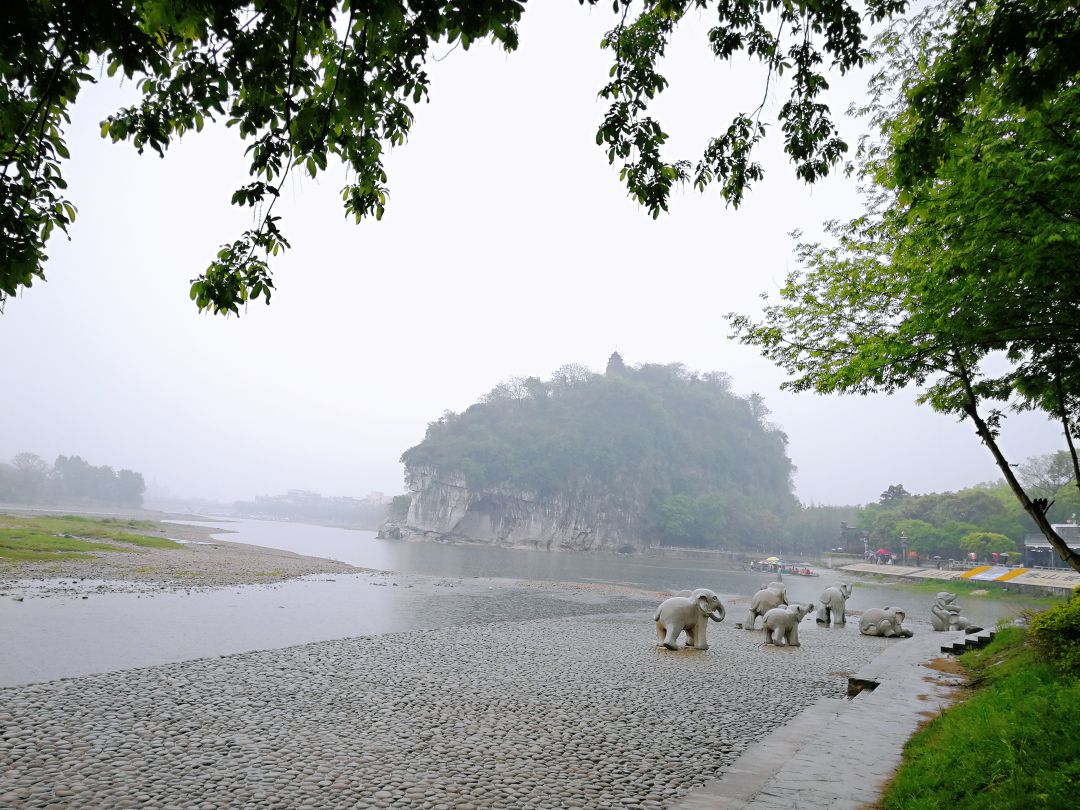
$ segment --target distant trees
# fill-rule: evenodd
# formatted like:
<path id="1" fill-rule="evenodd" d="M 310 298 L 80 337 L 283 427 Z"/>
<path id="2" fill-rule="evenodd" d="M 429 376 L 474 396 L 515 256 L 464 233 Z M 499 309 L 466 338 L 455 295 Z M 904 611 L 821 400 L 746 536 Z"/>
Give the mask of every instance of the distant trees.
<path id="1" fill-rule="evenodd" d="M 615 494 L 640 518 L 641 533 L 669 546 L 769 546 L 782 529 L 782 516 L 797 510 L 791 480 L 793 468 L 786 454 L 786 435 L 766 420 L 768 411 L 760 397 L 739 397 L 732 393 L 730 378 L 723 374 L 697 374 L 678 364 L 626 366 L 616 352 L 603 375 L 575 366 L 562 366 L 550 380 L 520 378 L 501 383 L 462 414 L 447 414 L 429 425 L 424 441 L 403 453 L 402 460 L 410 470 L 430 467 L 445 475 L 462 475 L 472 490 L 505 488 L 551 498 Z"/>
<path id="2" fill-rule="evenodd" d="M 1067 451 L 1057 451 L 1059 452 L 1035 456 L 1019 466 L 1017 476 L 1026 489 L 1040 496 L 1053 500 L 1058 496 L 1062 489 L 1074 484 L 1075 476 L 1072 457 Z"/>
<path id="3" fill-rule="evenodd" d="M 1014 541 L 1005 535 L 989 532 L 972 532 L 959 539 L 959 545 L 961 549 L 971 552 L 975 552 L 981 558 L 988 553 L 999 552 L 1017 552 L 1017 546 Z"/>
<path id="4" fill-rule="evenodd" d="M 17 454 L 10 464 L 0 464 L 0 501 L 20 503 L 41 503 L 45 502 L 64 503 L 89 502 L 136 508 L 141 506 L 145 489 L 144 479 L 140 473 L 125 469 L 117 471 L 109 466 L 93 466 L 78 456 L 59 456 L 51 466 L 35 453 L 23 453 Z"/>
<path id="5" fill-rule="evenodd" d="M 993 484 L 985 484 L 959 491 L 933 494 L 910 494 L 903 498 L 883 499 L 859 509 L 852 521 L 867 532 L 874 547 L 898 548 L 902 534 L 910 550 L 928 556 L 956 559 L 963 557 L 965 552 L 973 551 L 982 556 L 993 551 L 1015 551 L 1022 547 L 1026 535 L 1039 531 L 1004 481 Z"/>
<path id="6" fill-rule="evenodd" d="M 891 485 L 880 495 L 878 503 L 883 505 L 893 504 L 911 496 L 902 485 Z"/>

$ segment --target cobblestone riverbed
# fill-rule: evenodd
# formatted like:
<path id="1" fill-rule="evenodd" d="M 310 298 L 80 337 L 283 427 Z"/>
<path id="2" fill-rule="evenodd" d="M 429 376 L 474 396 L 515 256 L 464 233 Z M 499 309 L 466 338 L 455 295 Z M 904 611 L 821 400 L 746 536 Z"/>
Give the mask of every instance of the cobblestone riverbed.
<path id="1" fill-rule="evenodd" d="M 0 689 L 0 808 L 414 807 L 457 808 L 664 807 L 721 772 L 749 745 L 821 698 L 844 696 L 847 675 L 875 657 L 891 642 L 860 636 L 855 627 L 823 631 L 808 619 L 801 625 L 802 648 L 762 647 L 762 633 L 734 629 L 732 618 L 709 629 L 711 647 L 707 652 L 658 650 L 649 613 L 639 612 L 480 624 L 337 640 Z"/>

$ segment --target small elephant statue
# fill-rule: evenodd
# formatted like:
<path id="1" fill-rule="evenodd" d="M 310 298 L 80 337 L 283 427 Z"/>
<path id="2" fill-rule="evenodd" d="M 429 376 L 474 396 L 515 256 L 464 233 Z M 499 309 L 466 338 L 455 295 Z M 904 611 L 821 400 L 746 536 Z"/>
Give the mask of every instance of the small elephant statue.
<path id="1" fill-rule="evenodd" d="M 913 635 L 912 631 L 901 626 L 902 622 L 906 617 L 906 612 L 899 608 L 887 606 L 883 608 L 873 608 L 865 611 L 860 618 L 859 628 L 861 633 L 868 636 L 897 637 L 907 638 Z"/>
<path id="2" fill-rule="evenodd" d="M 820 597 L 820 606 L 817 612 L 816 622 L 820 625 L 827 626 L 832 622 L 833 626 L 844 626 L 846 622 L 846 614 L 845 609 L 847 599 L 851 596 L 852 585 L 848 583 L 839 583 L 824 590 Z"/>
<path id="3" fill-rule="evenodd" d="M 765 633 L 765 644 L 781 645 L 781 639 L 786 646 L 800 646 L 798 635 L 798 626 L 802 619 L 815 609 L 813 604 L 795 604 L 771 609 L 765 613 L 763 625 Z"/>
<path id="4" fill-rule="evenodd" d="M 942 591 L 937 593 L 935 601 L 930 610 L 932 627 L 934 631 L 963 630 L 969 633 L 977 632 L 983 628 L 975 626 L 965 617 L 959 615 L 960 607 L 955 604 L 956 594 Z"/>
<path id="5" fill-rule="evenodd" d="M 770 610 L 778 607 L 787 605 L 786 584 L 780 581 L 775 581 L 769 583 L 756 592 L 751 599 L 748 616 L 743 628 L 754 631 L 757 616 L 763 616 Z"/>
<path id="6" fill-rule="evenodd" d="M 672 650 L 678 649 L 677 639 L 685 631 L 688 647 L 700 650 L 708 650 L 706 634 L 709 620 L 719 622 L 724 620 L 726 614 L 722 603 L 717 595 L 709 589 L 701 588 L 693 590 L 688 596 L 672 596 L 658 606 L 654 616 L 659 646 Z"/>

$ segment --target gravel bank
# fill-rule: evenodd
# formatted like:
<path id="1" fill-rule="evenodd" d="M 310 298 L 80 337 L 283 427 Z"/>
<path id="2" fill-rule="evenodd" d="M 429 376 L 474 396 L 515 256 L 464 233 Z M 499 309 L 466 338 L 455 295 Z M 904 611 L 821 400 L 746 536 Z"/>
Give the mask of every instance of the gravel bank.
<path id="1" fill-rule="evenodd" d="M 277 582 L 307 575 L 358 572 L 366 570 L 339 561 L 305 556 L 286 551 L 218 540 L 211 537 L 229 530 L 162 522 L 157 530 L 139 530 L 144 534 L 182 541 L 176 548 L 161 549 L 130 546 L 131 552 L 86 552 L 78 559 L 12 563 L 0 559 L 0 593 L 15 595 L 27 593 L 38 597 L 55 593 L 68 595 L 83 590 L 126 592 L 143 592 L 148 586 L 169 590 L 184 590 Z M 93 581 L 91 586 L 81 585 L 82 581 Z"/>
<path id="2" fill-rule="evenodd" d="M 711 650 L 671 652 L 655 649 L 651 615 L 638 613 L 482 624 L 339 640 L 0 690 L 0 805 L 24 808 L 397 807 L 448 808 L 663 807 L 718 773 L 753 742 L 822 697 L 843 697 L 847 677 L 890 643 L 861 636 L 854 627 L 824 631 L 804 621 L 801 648 L 764 648 L 761 634 L 733 629 L 732 619 L 709 628 Z"/>

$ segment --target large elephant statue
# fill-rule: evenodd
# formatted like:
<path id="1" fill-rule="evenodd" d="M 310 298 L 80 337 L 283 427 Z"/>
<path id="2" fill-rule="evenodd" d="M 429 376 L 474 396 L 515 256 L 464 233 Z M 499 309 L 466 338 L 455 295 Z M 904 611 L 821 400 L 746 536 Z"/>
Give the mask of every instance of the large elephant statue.
<path id="1" fill-rule="evenodd" d="M 942 591 L 937 593 L 935 601 L 930 610 L 932 627 L 934 631 L 965 630 L 970 633 L 977 632 L 983 628 L 973 626 L 967 618 L 960 615 L 960 607 L 955 604 L 956 594 Z"/>
<path id="2" fill-rule="evenodd" d="M 901 626 L 907 614 L 901 608 L 887 606 L 883 608 L 873 608 L 865 611 L 860 618 L 859 628 L 861 633 L 868 636 L 897 637 L 907 638 L 913 635 L 912 631 Z"/>
<path id="3" fill-rule="evenodd" d="M 845 609 L 847 599 L 851 596 L 852 585 L 848 583 L 839 583 L 824 590 L 820 597 L 820 606 L 817 612 L 816 622 L 820 625 L 829 626 L 830 620 L 834 626 L 844 626 L 846 622 L 846 614 Z"/>
<path id="4" fill-rule="evenodd" d="M 689 596 L 672 596 L 658 606 L 654 616 L 659 646 L 672 650 L 678 649 L 678 638 L 685 631 L 687 646 L 700 650 L 708 650 L 706 634 L 709 620 L 720 622 L 725 618 L 725 610 L 718 596 L 710 589 L 700 588 L 692 591 Z"/>
<path id="5" fill-rule="evenodd" d="M 814 609 L 813 604 L 795 604 L 771 609 L 764 616 L 763 626 L 765 633 L 765 645 L 771 644 L 780 645 L 781 641 L 788 646 L 800 646 L 798 635 L 798 626 L 802 619 Z"/>
<path id="6" fill-rule="evenodd" d="M 754 630 L 757 616 L 763 616 L 770 610 L 788 604 L 786 596 L 786 584 L 777 580 L 764 586 L 752 596 L 747 619 L 744 625 L 745 629 Z"/>

